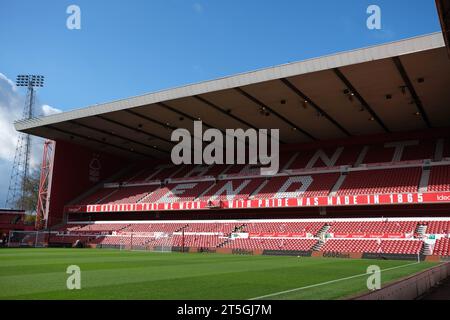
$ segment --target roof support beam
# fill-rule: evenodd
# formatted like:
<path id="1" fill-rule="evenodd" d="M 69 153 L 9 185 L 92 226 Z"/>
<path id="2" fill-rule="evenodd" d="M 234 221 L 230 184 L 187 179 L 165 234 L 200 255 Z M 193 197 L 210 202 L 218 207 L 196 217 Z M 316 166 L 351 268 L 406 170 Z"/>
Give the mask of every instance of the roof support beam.
<path id="1" fill-rule="evenodd" d="M 154 119 L 147 116 L 131 110 L 126 110 L 128 109 L 124 110 L 124 111 L 137 117 L 141 118 L 145 120 L 156 124 L 162 126 L 162 127 L 167 128 L 174 130 L 177 128 L 175 127 L 174 127 L 168 123 L 164 123 Z"/>
<path id="2" fill-rule="evenodd" d="M 447 49 L 447 52 L 450 59 L 450 4 L 445 0 L 436 0 L 436 4 L 443 35 L 446 45 Z"/>
<path id="3" fill-rule="evenodd" d="M 302 129 L 285 117 L 274 110 L 268 106 L 239 87 L 238 86 L 235 90 L 259 106 L 263 107 L 268 110 L 269 110 L 269 112 L 277 117 L 287 124 L 292 128 L 302 133 L 308 137 L 313 140 L 319 140 L 306 131 Z"/>
<path id="4" fill-rule="evenodd" d="M 354 87 L 351 83 L 343 74 L 339 69 L 340 68 L 334 68 L 333 70 L 337 77 L 344 83 L 348 90 L 350 90 L 355 96 L 359 101 L 363 107 L 367 110 L 374 119 L 387 133 L 391 132 L 381 119 L 372 108 L 365 100 L 361 95 Z"/>
<path id="5" fill-rule="evenodd" d="M 192 121 L 199 121 L 199 119 L 194 117 L 190 115 L 180 111 L 170 106 L 165 103 L 159 102 L 161 103 L 156 103 L 160 106 L 175 113 L 177 113 L 191 120 Z M 213 126 L 207 123 L 202 120 L 202 124 L 209 128 L 213 128 L 221 131 L 223 133 L 221 134 L 227 135 L 226 131 L 222 129 L 213 127 Z M 280 140 L 280 143 L 284 144 L 286 142 L 284 142 Z M 269 138 L 270 137 L 270 133 L 268 133 Z M 247 144 L 247 140 L 245 143 Z"/>
<path id="6" fill-rule="evenodd" d="M 175 143 L 169 140 L 151 133 L 147 132 L 143 130 L 139 129 L 133 127 L 105 117 L 100 115 L 95 116 L 103 120 L 114 124 L 118 126 L 123 127 L 138 133 L 147 135 L 155 139 L 160 140 L 166 142 L 170 144 L 174 144 Z"/>
<path id="7" fill-rule="evenodd" d="M 82 139 L 89 140 L 87 141 L 92 141 L 114 148 L 134 154 L 136 154 L 150 158 L 155 158 L 151 156 L 152 155 L 142 153 L 137 151 L 118 146 L 113 144 L 96 139 L 91 137 L 87 137 L 83 135 L 75 133 L 65 130 L 58 128 L 52 125 L 45 125 L 44 127 L 48 128 L 52 130 L 57 131 L 64 134 Z"/>
<path id="8" fill-rule="evenodd" d="M 411 95 L 413 100 L 417 107 L 424 121 L 428 128 L 431 128 L 432 126 L 424 107 L 406 71 L 399 57 L 395 57 L 393 58 L 392 58 L 395 65 Z"/>
<path id="9" fill-rule="evenodd" d="M 205 104 L 217 111 L 251 128 L 256 130 L 257 128 L 253 125 L 246 121 L 230 113 L 229 113 L 213 103 L 200 96 L 197 95 L 193 97 Z"/>
<path id="10" fill-rule="evenodd" d="M 87 125 L 81 123 L 73 120 L 72 120 L 68 122 L 83 127 L 87 129 L 101 133 L 112 137 L 121 139 L 125 141 L 151 149 L 165 154 L 169 154 L 171 153 L 165 150 L 162 150 L 154 146 L 148 145 L 139 141 L 138 141 L 113 133 Z"/>
<path id="11" fill-rule="evenodd" d="M 281 82 L 289 88 L 301 98 L 305 101 L 307 101 L 313 108 L 327 119 L 333 124 L 340 130 L 349 137 L 352 136 L 345 128 L 320 107 L 293 84 L 287 79 L 285 78 L 280 78 Z"/>
<path id="12" fill-rule="evenodd" d="M 175 113 L 182 116 L 182 117 L 190 119 L 192 121 L 198 121 L 198 119 L 188 114 L 178 110 L 170 106 L 165 103 L 161 102 L 157 103 L 158 107 L 159 106 Z M 210 128 L 213 128 L 213 126 L 203 121 L 203 125 L 204 125 Z"/>

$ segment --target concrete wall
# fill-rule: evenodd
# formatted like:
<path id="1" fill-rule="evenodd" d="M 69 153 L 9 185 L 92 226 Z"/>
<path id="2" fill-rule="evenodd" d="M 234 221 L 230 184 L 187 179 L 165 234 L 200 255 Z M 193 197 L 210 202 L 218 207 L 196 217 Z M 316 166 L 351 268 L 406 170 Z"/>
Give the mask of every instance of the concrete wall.
<path id="1" fill-rule="evenodd" d="M 418 274 L 389 285 L 380 290 L 371 292 L 355 298 L 354 300 L 413 300 L 426 293 L 439 282 L 450 276 L 450 263 L 444 263 L 433 268 L 422 272 Z"/>

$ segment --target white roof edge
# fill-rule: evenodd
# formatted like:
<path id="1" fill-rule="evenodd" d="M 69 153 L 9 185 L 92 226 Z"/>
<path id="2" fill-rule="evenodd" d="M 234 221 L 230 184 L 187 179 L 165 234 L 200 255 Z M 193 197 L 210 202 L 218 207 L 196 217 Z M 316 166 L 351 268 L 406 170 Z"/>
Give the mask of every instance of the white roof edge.
<path id="1" fill-rule="evenodd" d="M 441 32 L 430 34 L 360 49 L 353 50 L 297 62 L 290 63 L 235 75 L 174 88 L 111 102 L 65 112 L 49 116 L 16 121 L 15 126 L 16 130 L 20 131 L 61 122 L 132 108 L 211 92 L 229 89 L 242 86 L 315 72 L 382 59 L 428 50 L 445 47 L 445 42 Z"/>

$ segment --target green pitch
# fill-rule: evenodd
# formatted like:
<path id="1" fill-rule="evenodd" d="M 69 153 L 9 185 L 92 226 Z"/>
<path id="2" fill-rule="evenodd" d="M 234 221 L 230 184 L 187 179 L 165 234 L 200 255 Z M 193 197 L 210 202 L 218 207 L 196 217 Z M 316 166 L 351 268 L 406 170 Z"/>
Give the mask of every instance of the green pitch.
<path id="1" fill-rule="evenodd" d="M 341 299 L 367 290 L 366 286 L 367 276 L 357 276 L 365 273 L 369 265 L 377 265 L 382 269 L 390 269 L 382 272 L 382 282 L 387 283 L 431 267 L 432 263 L 415 264 L 410 261 L 393 261 L 326 259 L 264 256 L 241 256 L 210 254 L 157 253 L 86 249 L 1 249 L 0 254 L 0 299 L 249 299 L 267 296 L 266 299 Z M 70 265 L 78 265 L 81 270 L 81 290 L 68 290 L 65 283 L 70 275 L 65 272 Z"/>

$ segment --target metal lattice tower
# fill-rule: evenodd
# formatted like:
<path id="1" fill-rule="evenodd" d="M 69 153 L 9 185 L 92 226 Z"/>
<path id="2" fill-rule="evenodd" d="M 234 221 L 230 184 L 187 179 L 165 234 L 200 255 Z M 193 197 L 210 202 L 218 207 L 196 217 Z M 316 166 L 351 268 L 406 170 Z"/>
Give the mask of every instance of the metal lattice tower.
<path id="1" fill-rule="evenodd" d="M 25 194 L 25 188 L 24 188 L 29 176 L 29 170 L 31 150 L 31 136 L 23 133 L 19 133 L 10 180 L 5 207 L 24 210 L 24 204 L 19 200 L 24 198 Z M 17 75 L 16 85 L 19 87 L 27 87 L 27 95 L 24 109 L 22 117 L 24 119 L 30 119 L 33 117 L 35 94 L 35 88 L 44 86 L 44 76 L 38 75 Z"/>

